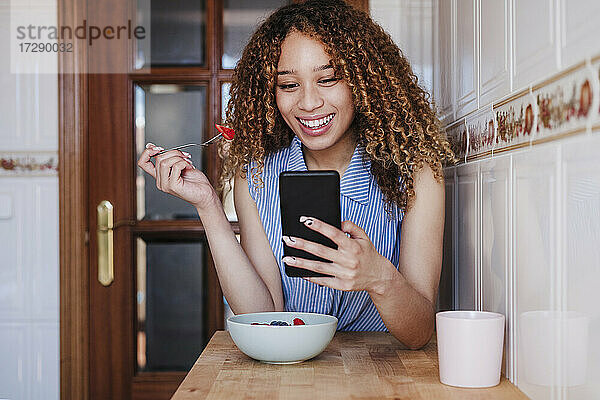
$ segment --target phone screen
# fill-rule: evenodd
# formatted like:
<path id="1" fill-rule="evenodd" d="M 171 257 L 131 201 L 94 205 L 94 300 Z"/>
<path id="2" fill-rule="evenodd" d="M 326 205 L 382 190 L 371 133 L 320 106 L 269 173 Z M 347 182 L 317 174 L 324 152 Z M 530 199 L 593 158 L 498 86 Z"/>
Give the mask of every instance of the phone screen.
<path id="1" fill-rule="evenodd" d="M 280 173 L 279 180 L 280 205 L 281 213 L 282 235 L 298 237 L 336 249 L 337 245 L 328 238 L 309 228 L 299 221 L 300 216 L 314 217 L 340 229 L 341 225 L 340 196 L 340 179 L 338 171 L 287 171 Z M 298 249 L 289 247 L 284 243 L 284 255 L 326 262 L 330 261 Z M 330 276 L 308 270 L 286 265 L 285 270 L 289 277 Z"/>

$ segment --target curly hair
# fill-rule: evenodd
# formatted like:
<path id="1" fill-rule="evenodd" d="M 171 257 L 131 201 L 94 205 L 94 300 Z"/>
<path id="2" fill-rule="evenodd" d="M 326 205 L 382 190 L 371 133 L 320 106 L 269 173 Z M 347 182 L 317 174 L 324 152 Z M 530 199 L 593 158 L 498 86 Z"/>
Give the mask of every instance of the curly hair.
<path id="1" fill-rule="evenodd" d="M 415 196 L 413 176 L 426 163 L 431 167 L 437 180 L 443 181 L 442 163 L 454 160 L 454 155 L 432 107 L 429 94 L 418 85 L 418 80 L 407 60 L 388 34 L 365 13 L 351 7 L 341 0 L 310 0 L 302 3 L 285 6 L 277 10 L 261 24 L 251 38 L 235 68 L 225 122 L 237 132 L 233 140 L 220 146 L 219 153 L 224 159 L 220 182 L 221 191 L 236 172 L 245 177 L 250 173 L 253 184 L 259 187 L 263 185 L 261 177 L 265 157 L 289 145 L 294 134 L 282 117 L 276 104 L 277 67 L 282 43 L 291 31 L 296 31 L 319 40 L 324 46 L 336 74 L 344 80 L 351 89 L 355 111 L 353 129 L 357 142 L 365 148 L 365 156 L 371 161 L 371 171 L 383 195 L 388 209 L 395 203 L 403 212 L 410 206 Z M 252 160 L 255 164 L 250 172 L 247 167 Z"/>

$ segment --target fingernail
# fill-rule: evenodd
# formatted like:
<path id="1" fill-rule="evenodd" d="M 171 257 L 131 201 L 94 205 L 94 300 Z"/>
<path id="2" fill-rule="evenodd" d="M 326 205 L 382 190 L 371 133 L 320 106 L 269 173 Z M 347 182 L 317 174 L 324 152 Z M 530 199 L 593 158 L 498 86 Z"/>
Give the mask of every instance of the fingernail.
<path id="1" fill-rule="evenodd" d="M 191 154 L 186 152 L 182 151 L 182 154 L 186 156 L 187 157 L 191 157 Z"/>
<path id="2" fill-rule="evenodd" d="M 295 262 L 296 260 L 296 258 L 292 256 L 285 256 L 287 257 L 283 257 L 282 260 L 284 263 L 288 263 Z"/>
<path id="3" fill-rule="evenodd" d="M 189 165 L 193 167 L 193 169 L 196 169 L 196 167 L 195 167 L 190 159 L 184 158 L 185 161 L 188 162 Z"/>
<path id="4" fill-rule="evenodd" d="M 300 222 L 303 223 L 308 226 L 312 225 L 314 221 L 312 220 L 314 219 L 307 217 L 304 216 L 300 217 Z"/>
<path id="5" fill-rule="evenodd" d="M 164 148 L 159 146 L 155 146 L 154 149 L 154 150 L 163 151 L 164 149 Z"/>
<path id="6" fill-rule="evenodd" d="M 287 236 L 283 236 L 283 240 L 286 242 L 295 243 L 295 240 L 291 237 Z"/>
<path id="7" fill-rule="evenodd" d="M 148 142 L 145 147 L 147 149 L 156 147 L 153 143 L 149 142 Z"/>

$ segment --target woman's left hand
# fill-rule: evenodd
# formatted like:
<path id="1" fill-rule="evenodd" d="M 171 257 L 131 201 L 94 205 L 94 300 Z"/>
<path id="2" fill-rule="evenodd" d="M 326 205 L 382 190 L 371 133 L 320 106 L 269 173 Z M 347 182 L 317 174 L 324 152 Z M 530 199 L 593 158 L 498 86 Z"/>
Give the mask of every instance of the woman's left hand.
<path id="1" fill-rule="evenodd" d="M 369 292 L 379 292 L 390 278 L 391 267 L 395 270 L 390 261 L 378 253 L 375 247 L 365 232 L 351 221 L 343 221 L 340 229 L 312 217 L 301 217 L 300 222 L 304 223 L 308 228 L 318 232 L 332 240 L 338 246 L 337 250 L 320 244 L 295 237 L 284 236 L 283 240 L 287 246 L 302 250 L 331 261 L 330 263 L 287 256 L 283 258 L 284 262 L 291 266 L 302 268 L 333 276 L 331 277 L 305 277 L 308 281 L 335 289 L 347 291 L 365 290 Z"/>

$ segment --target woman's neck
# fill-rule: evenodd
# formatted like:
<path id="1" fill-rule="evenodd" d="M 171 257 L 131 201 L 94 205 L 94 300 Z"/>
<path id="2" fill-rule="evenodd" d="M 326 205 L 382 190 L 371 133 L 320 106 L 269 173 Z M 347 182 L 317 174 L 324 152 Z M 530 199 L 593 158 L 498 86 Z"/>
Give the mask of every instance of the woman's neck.
<path id="1" fill-rule="evenodd" d="M 348 134 L 346 137 L 327 149 L 321 150 L 311 150 L 303 146 L 302 147 L 305 162 L 308 170 L 336 170 L 342 176 L 349 165 L 356 146 L 356 141 L 353 137 L 353 135 Z"/>

